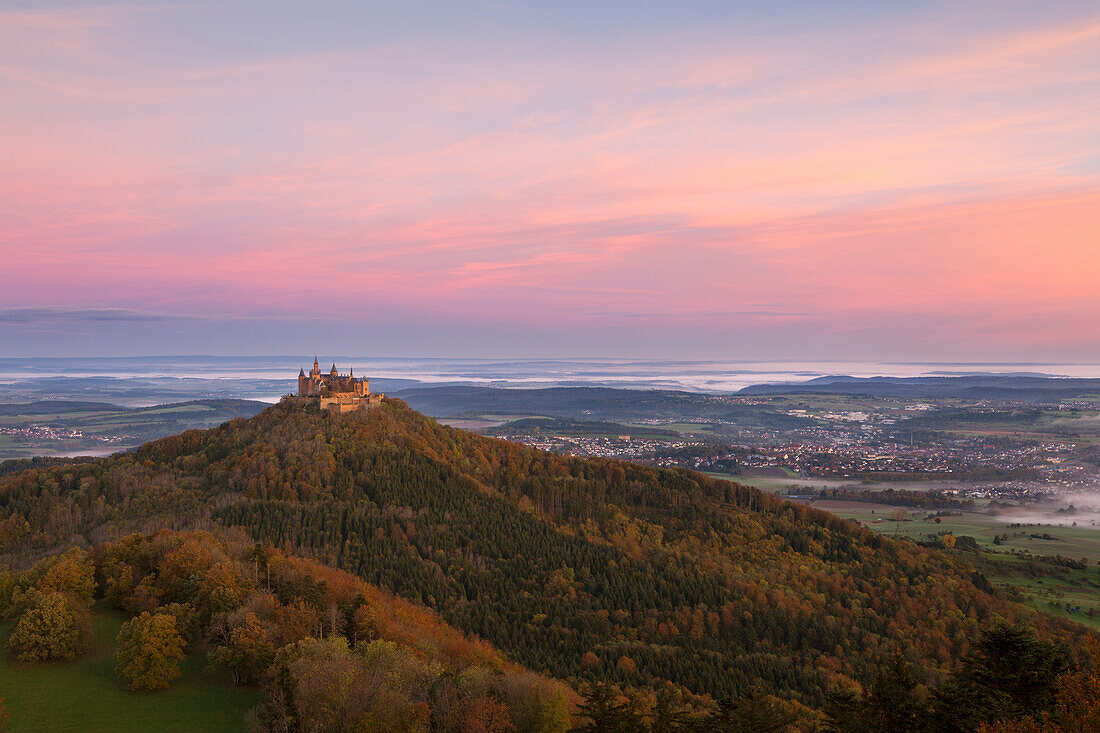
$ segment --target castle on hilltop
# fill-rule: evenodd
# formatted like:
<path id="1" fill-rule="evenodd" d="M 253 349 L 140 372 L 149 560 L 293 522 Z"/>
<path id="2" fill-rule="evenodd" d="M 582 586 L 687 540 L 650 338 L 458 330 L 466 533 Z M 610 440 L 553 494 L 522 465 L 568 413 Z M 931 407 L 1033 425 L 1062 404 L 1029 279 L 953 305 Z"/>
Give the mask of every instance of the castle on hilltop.
<path id="1" fill-rule="evenodd" d="M 339 373 L 334 362 L 330 372 L 324 373 L 320 371 L 316 356 L 312 369 L 307 375 L 302 368 L 298 376 L 298 399 L 316 400 L 321 408 L 340 413 L 380 406 L 384 394 L 371 394 L 368 379 L 355 377 L 351 368 L 346 376 Z"/>

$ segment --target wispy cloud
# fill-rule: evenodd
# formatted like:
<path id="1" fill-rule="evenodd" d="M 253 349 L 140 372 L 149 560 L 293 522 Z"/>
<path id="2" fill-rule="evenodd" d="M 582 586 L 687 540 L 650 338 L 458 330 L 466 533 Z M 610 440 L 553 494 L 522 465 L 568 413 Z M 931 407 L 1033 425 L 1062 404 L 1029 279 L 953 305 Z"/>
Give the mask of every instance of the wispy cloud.
<path id="1" fill-rule="evenodd" d="M 1094 280 L 1100 269 L 1100 168 L 1100 18 L 1088 3 L 1066 3 L 1054 12 L 964 3 L 828 26 L 773 23 L 769 32 L 745 32 L 735 24 L 640 24 L 630 33 L 562 35 L 521 26 L 488 32 L 377 35 L 361 43 L 307 43 L 287 27 L 285 48 L 245 33 L 230 44 L 192 5 L 120 6 L 0 11 L 0 146 L 0 306 L 2 323 L 122 322 L 156 325 L 161 312 L 235 318 L 293 313 L 325 319 L 334 307 L 365 323 L 381 312 L 445 319 L 472 329 L 524 325 L 547 334 L 652 320 L 652 342 L 701 323 L 717 349 L 742 324 L 814 323 L 819 332 L 861 332 L 867 348 L 887 348 L 903 338 L 875 315 L 918 315 L 912 326 L 938 336 L 963 328 L 1019 344 L 1087 341 L 1100 357 L 1100 336 L 1089 322 L 1066 323 L 1067 314 L 1100 315 Z"/>
<path id="2" fill-rule="evenodd" d="M 0 309 L 0 322 L 12 324 L 33 324 L 51 322 L 160 322 L 178 319 L 181 316 L 139 312 L 116 308 L 85 308 L 81 309 L 39 308 L 27 307 L 29 308 L 8 308 Z"/>

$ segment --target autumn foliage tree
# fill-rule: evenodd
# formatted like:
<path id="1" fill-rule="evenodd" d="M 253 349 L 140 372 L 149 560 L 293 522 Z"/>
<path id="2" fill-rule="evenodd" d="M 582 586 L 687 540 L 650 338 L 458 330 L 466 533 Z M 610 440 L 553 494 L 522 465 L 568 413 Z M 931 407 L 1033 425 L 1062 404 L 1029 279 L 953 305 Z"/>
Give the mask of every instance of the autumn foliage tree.
<path id="1" fill-rule="evenodd" d="M 5 616 L 15 622 L 6 648 L 22 662 L 37 662 L 70 659 L 85 652 L 90 629 L 88 608 L 92 602 L 95 588 L 94 565 L 88 553 L 80 548 L 72 548 L 62 554 L 42 560 L 22 574 L 6 577 L 0 607 L 5 607 Z"/>
<path id="2" fill-rule="evenodd" d="M 246 612 L 234 618 L 226 619 L 225 623 L 229 625 L 228 634 L 221 633 L 222 639 L 216 641 L 208 656 L 212 667 L 225 669 L 231 672 L 235 684 L 246 684 L 266 670 L 274 656 L 275 648 L 268 636 L 268 632 L 254 613 Z"/>
<path id="3" fill-rule="evenodd" d="M 172 681 L 180 676 L 179 662 L 184 658 L 185 643 L 176 626 L 176 618 L 171 614 L 143 612 L 123 625 L 117 637 L 118 647 L 116 654 L 118 675 L 132 690 L 155 690 L 167 688 Z"/>
<path id="4" fill-rule="evenodd" d="M 22 662 L 37 662 L 70 659 L 82 654 L 85 650 L 90 626 L 86 609 L 59 593 L 42 593 L 34 591 L 28 607 L 20 616 L 7 642 L 7 649 Z"/>

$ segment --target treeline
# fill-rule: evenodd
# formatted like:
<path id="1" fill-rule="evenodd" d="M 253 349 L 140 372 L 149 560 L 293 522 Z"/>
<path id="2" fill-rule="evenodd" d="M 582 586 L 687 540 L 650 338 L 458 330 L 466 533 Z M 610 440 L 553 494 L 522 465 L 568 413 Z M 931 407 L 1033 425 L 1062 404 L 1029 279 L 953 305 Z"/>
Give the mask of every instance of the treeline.
<path id="1" fill-rule="evenodd" d="M 1041 640 L 1029 626 L 997 620 L 985 629 L 956 670 L 937 685 L 927 685 L 902 655 L 895 656 L 869 683 L 832 693 L 826 706 L 827 730 L 848 733 L 1086 733 L 1100 730 L 1100 644 L 1090 638 L 1087 657 L 1074 666 L 1064 643 Z"/>
<path id="2" fill-rule="evenodd" d="M 1039 639 L 1029 626 L 997 620 L 984 629 L 957 669 L 935 684 L 927 684 L 902 654 L 895 655 L 867 682 L 831 691 L 823 714 L 808 725 L 813 730 L 822 733 L 1081 733 L 1100 731 L 1100 646 L 1093 639 L 1087 660 L 1073 666 L 1064 645 Z M 725 701 L 709 714 L 698 716 L 677 705 L 674 700 L 659 696 L 656 704 L 645 706 L 635 697 L 598 683 L 588 688 L 578 712 L 585 722 L 575 730 L 605 733 L 779 733 L 794 730 L 799 718 L 780 701 L 757 691 L 736 701 Z"/>
<path id="3" fill-rule="evenodd" d="M 33 468 L 45 468 L 87 462 L 94 460 L 93 458 L 65 458 L 46 456 L 37 456 L 28 458 L 16 458 L 0 461 L 0 477 L 23 472 Z"/>
<path id="4" fill-rule="evenodd" d="M 598 682 L 650 693 L 667 688 L 700 709 L 710 700 L 739 699 L 755 690 L 820 710 L 829 689 L 867 678 L 899 650 L 914 662 L 916 673 L 929 681 L 957 663 L 993 616 L 1015 618 L 1024 612 L 975 583 L 973 568 L 961 557 L 878 536 L 847 521 L 739 485 L 680 470 L 555 455 L 441 426 L 389 399 L 379 410 L 340 416 L 278 404 L 255 417 L 150 443 L 134 453 L 93 462 L 27 471 L 0 482 L 0 547 L 21 555 L 81 536 L 94 543 L 133 529 L 229 525 L 243 528 L 254 538 L 353 572 L 364 579 L 436 610 L 452 625 L 488 640 L 524 665 L 582 685 Z M 1040 617 L 1040 634 L 1079 639 L 1085 630 L 1069 621 Z"/>
<path id="5" fill-rule="evenodd" d="M 261 685 L 264 698 L 251 715 L 253 729 L 263 731 L 351 731 L 355 730 L 475 732 L 538 731 L 562 733 L 571 727 L 571 693 L 565 686 L 508 663 L 499 652 L 446 626 L 431 613 L 396 599 L 351 576 L 259 545 L 234 550 L 205 533 L 161 533 L 151 536 L 135 535 L 85 551 L 76 548 L 42 561 L 25 572 L 0 577 L 0 605 L 15 624 L 6 643 L 8 650 L 23 662 L 67 660 L 83 653 L 88 631 L 89 608 L 96 596 L 131 615 L 117 636 L 117 672 L 123 684 L 138 691 L 168 688 L 180 674 L 180 662 L 191 649 L 206 655 L 210 672 L 223 674 L 235 684 Z"/>
<path id="6" fill-rule="evenodd" d="M 814 498 L 818 500 L 842 500 L 893 505 L 927 509 L 955 509 L 964 510 L 971 509 L 976 505 L 973 499 L 958 500 L 940 491 L 914 491 L 888 488 L 880 490 L 841 488 L 826 488 L 817 491 Z"/>

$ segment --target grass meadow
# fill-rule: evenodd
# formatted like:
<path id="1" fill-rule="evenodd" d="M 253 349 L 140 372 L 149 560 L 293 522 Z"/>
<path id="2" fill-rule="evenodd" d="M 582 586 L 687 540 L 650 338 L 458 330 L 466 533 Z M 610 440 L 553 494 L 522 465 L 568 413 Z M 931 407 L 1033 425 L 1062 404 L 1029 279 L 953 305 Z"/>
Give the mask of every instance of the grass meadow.
<path id="1" fill-rule="evenodd" d="M 220 677 L 205 674 L 205 655 L 193 652 L 183 663 L 183 673 L 167 690 L 149 693 L 138 693 L 127 690 L 115 675 L 115 639 L 125 616 L 97 605 L 94 611 L 89 652 L 85 657 L 70 662 L 35 665 L 16 664 L 7 654 L 0 655 L 0 692 L 9 712 L 8 729 L 13 733 L 64 733 L 69 731 L 88 733 L 188 733 L 196 731 L 246 731 L 245 715 L 259 700 L 258 690 L 233 687 Z"/>

